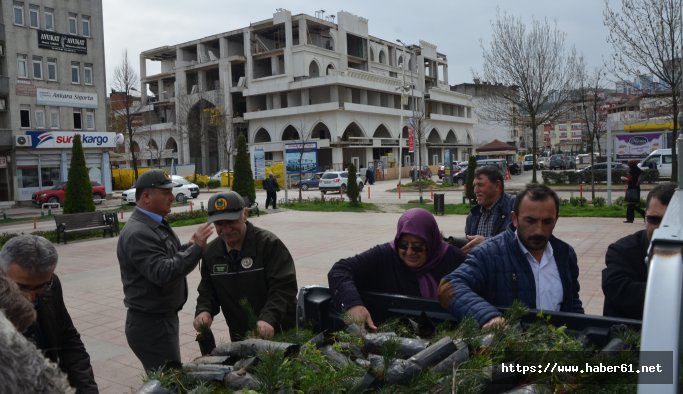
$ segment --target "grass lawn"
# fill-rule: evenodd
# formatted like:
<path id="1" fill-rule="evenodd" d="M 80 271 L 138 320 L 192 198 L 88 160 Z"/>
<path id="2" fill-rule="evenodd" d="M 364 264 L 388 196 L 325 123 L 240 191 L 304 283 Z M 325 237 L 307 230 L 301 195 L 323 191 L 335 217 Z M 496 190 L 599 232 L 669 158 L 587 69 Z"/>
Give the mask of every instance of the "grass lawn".
<path id="1" fill-rule="evenodd" d="M 610 207 L 594 207 L 590 205 L 587 205 L 583 207 L 566 204 L 560 206 L 560 217 L 613 217 L 617 218 L 626 216 L 626 207 L 622 205 L 617 205 L 615 204 Z M 444 210 L 446 215 L 454 214 L 467 215 L 472 207 L 466 204 L 445 204 Z M 433 203 L 426 203 L 421 205 L 418 203 L 409 203 L 407 204 L 401 204 L 402 209 L 408 209 L 417 207 L 421 207 L 433 212 Z"/>
<path id="2" fill-rule="evenodd" d="M 318 200 L 297 202 L 299 201 L 291 201 L 285 204 L 280 204 L 281 207 L 294 210 L 304 211 L 327 212 L 382 212 L 377 205 L 370 203 L 360 203 L 354 206 L 347 200 L 341 201 L 337 199 L 329 200 L 324 201 Z"/>

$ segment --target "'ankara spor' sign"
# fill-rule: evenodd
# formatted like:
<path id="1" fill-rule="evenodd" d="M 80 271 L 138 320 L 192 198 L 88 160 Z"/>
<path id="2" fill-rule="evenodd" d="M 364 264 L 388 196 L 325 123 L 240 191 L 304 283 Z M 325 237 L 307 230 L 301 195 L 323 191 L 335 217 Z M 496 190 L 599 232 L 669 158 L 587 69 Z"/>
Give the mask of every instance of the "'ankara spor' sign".
<path id="1" fill-rule="evenodd" d="M 98 98 L 97 94 L 92 93 L 57 90 L 38 88 L 36 90 L 36 104 L 40 105 L 59 106 L 65 106 L 79 108 L 98 108 Z"/>
<path id="2" fill-rule="evenodd" d="M 63 148 L 72 148 L 75 134 L 81 134 L 82 146 L 85 148 L 111 148 L 116 147 L 115 133 L 111 132 L 57 132 L 35 131 L 29 131 L 25 134 L 31 138 L 31 146 L 37 149 L 50 148 L 54 149 Z"/>

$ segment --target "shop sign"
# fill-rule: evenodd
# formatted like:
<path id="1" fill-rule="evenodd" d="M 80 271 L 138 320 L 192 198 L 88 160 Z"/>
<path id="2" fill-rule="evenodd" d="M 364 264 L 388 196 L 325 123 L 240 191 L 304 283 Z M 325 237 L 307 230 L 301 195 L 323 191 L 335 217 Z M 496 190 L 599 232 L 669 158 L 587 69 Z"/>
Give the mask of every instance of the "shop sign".
<path id="1" fill-rule="evenodd" d="M 23 79 L 16 79 L 15 92 L 18 97 L 19 96 L 36 97 L 36 87 L 31 80 Z"/>
<path id="2" fill-rule="evenodd" d="M 87 54 L 87 39 L 82 37 L 71 35 L 57 33 L 50 31 L 38 30 L 38 47 L 41 48 L 81 54 Z"/>
<path id="3" fill-rule="evenodd" d="M 116 134 L 112 132 L 61 132 L 39 131 L 29 131 L 25 134 L 31 138 L 31 147 L 38 149 L 49 149 L 72 148 L 74 136 L 77 134 L 81 135 L 82 144 L 83 148 L 112 148 L 116 147 Z"/>
<path id="4" fill-rule="evenodd" d="M 38 88 L 36 91 L 36 104 L 40 105 L 59 106 L 63 106 L 79 108 L 98 108 L 98 99 L 97 94 L 93 93 L 67 91 Z"/>

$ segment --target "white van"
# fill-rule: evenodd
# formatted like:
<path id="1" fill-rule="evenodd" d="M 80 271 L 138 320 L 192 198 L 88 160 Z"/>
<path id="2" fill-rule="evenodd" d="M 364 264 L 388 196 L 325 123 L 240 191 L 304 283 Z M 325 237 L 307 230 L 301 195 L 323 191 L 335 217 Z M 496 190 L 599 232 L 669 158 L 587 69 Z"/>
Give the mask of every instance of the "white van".
<path id="1" fill-rule="evenodd" d="M 649 169 L 647 168 L 657 169 L 660 177 L 666 178 L 670 178 L 672 174 L 672 153 L 671 149 L 658 149 L 647 155 L 649 156 L 642 161 L 637 165 L 642 169 Z"/>

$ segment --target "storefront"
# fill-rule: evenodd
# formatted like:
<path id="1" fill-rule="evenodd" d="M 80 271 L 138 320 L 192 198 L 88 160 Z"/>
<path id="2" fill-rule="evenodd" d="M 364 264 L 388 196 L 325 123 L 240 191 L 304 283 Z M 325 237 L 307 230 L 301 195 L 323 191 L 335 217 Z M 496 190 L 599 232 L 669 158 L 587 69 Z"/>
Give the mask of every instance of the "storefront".
<path id="1" fill-rule="evenodd" d="M 108 150 L 116 146 L 115 133 L 109 132 L 56 132 L 31 130 L 22 135 L 15 136 L 15 148 L 12 166 L 14 173 L 14 201 L 30 201 L 32 194 L 36 191 L 52 187 L 58 182 L 65 182 L 68 177 L 68 171 L 70 164 L 73 139 L 76 134 L 81 135 L 86 164 L 91 180 L 104 185 L 108 194 L 112 192 L 111 173 Z"/>

